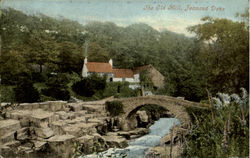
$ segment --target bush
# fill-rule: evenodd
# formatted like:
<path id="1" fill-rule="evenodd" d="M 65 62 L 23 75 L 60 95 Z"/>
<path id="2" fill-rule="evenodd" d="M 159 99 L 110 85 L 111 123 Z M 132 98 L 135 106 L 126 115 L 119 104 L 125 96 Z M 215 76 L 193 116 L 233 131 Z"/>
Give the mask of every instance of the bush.
<path id="1" fill-rule="evenodd" d="M 106 102 L 105 105 L 105 109 L 109 112 L 111 116 L 117 116 L 125 111 L 123 111 L 123 106 L 122 102 L 118 101 L 112 101 L 110 102 Z"/>
<path id="2" fill-rule="evenodd" d="M 112 82 L 108 83 L 103 93 L 103 96 L 106 97 L 114 96 L 118 98 L 123 97 L 135 97 L 137 96 L 137 92 L 139 91 L 135 90 L 134 90 L 130 88 L 129 87 L 129 83 L 127 82 Z M 120 93 L 118 93 L 118 87 L 120 87 Z"/>
<path id="3" fill-rule="evenodd" d="M 48 88 L 44 89 L 41 90 L 42 94 L 47 96 L 52 97 L 59 100 L 69 100 L 70 98 L 70 94 L 68 90 L 67 89 L 67 84 L 69 81 L 66 74 L 54 74 L 56 75 L 51 75 L 46 83 L 46 84 Z"/>
<path id="4" fill-rule="evenodd" d="M 31 73 L 32 77 L 32 81 L 35 82 L 45 82 L 46 78 L 46 76 L 44 73 L 34 72 L 33 72 Z"/>
<path id="5" fill-rule="evenodd" d="M 31 80 L 28 76 L 24 75 L 25 76 L 20 75 L 19 78 L 18 82 L 17 87 L 13 89 L 14 91 L 15 97 L 15 101 L 19 102 L 20 103 L 26 102 L 30 103 L 39 101 L 40 99 L 39 93 L 37 89 L 36 88 L 35 89 Z"/>
<path id="6" fill-rule="evenodd" d="M 83 78 L 79 81 L 73 84 L 72 86 L 72 90 L 76 93 L 81 96 L 90 97 L 92 97 L 95 93 L 99 91 L 103 91 L 104 90 L 106 86 L 106 82 L 105 78 L 100 77 L 96 75 L 92 75 L 89 77 Z"/>
<path id="7" fill-rule="evenodd" d="M 59 100 L 69 100 L 70 98 L 70 94 L 68 90 L 66 89 L 62 89 L 54 87 L 50 87 L 52 88 L 42 89 L 42 94 L 44 94 L 44 95 L 52 97 Z"/>

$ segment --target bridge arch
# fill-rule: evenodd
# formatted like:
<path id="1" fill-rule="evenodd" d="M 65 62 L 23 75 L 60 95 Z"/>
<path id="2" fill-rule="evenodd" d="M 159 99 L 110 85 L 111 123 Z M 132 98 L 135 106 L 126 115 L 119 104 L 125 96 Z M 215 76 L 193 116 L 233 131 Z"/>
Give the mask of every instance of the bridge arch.
<path id="1" fill-rule="evenodd" d="M 140 110 L 144 107 L 148 107 L 147 106 L 152 108 L 153 107 L 161 108 L 157 110 L 163 110 L 160 112 L 168 112 L 169 110 L 164 107 L 160 105 L 154 104 L 144 104 L 139 106 L 138 106 L 129 113 L 128 114 L 126 119 L 128 119 L 132 117 L 132 116 L 136 114 L 136 112 Z"/>
<path id="2" fill-rule="evenodd" d="M 174 97 L 164 96 L 153 95 L 153 96 L 136 97 L 128 98 L 116 99 L 122 102 L 124 106 L 123 105 L 124 112 L 121 116 L 122 119 L 124 120 L 128 120 L 130 113 L 135 110 L 146 104 L 155 104 L 161 106 L 166 109 L 170 112 L 177 118 L 179 119 L 182 125 L 182 126 L 186 126 L 190 124 L 191 120 L 189 115 L 186 110 L 187 105 L 188 106 L 192 106 L 201 107 L 199 103 L 192 102 L 184 100 L 179 99 Z"/>

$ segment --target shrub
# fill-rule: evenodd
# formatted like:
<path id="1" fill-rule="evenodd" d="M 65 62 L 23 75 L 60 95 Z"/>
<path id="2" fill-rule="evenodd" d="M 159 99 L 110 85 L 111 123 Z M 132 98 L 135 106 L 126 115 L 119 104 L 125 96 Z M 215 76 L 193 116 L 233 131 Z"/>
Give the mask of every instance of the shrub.
<path id="1" fill-rule="evenodd" d="M 62 89 L 54 87 L 50 87 L 52 88 L 42 89 L 42 94 L 44 94 L 44 95 L 52 97 L 59 100 L 69 100 L 70 98 L 70 94 L 68 90 L 66 89 Z"/>
<path id="2" fill-rule="evenodd" d="M 56 75 L 51 75 L 47 81 L 46 84 L 48 88 L 44 89 L 41 90 L 42 94 L 46 95 L 47 96 L 52 97 L 59 100 L 69 100 L 70 98 L 70 94 L 68 90 L 67 89 L 67 84 L 69 81 L 66 74 L 54 74 Z"/>
<path id="3" fill-rule="evenodd" d="M 72 90 L 76 93 L 81 96 L 90 97 L 92 97 L 95 93 L 99 91 L 103 91 L 104 90 L 106 86 L 106 82 L 105 78 L 100 77 L 96 75 L 92 75 L 89 77 L 83 78 L 79 81 L 73 84 L 72 86 Z"/>
<path id="4" fill-rule="evenodd" d="M 35 82 L 43 82 L 46 80 L 46 76 L 44 73 L 34 72 L 33 72 L 31 73 L 32 77 L 32 81 Z"/>
<path id="5" fill-rule="evenodd" d="M 28 76 L 24 75 L 20 75 L 19 78 L 18 82 L 17 87 L 13 89 L 14 91 L 15 97 L 15 101 L 19 102 L 20 103 L 26 102 L 30 103 L 35 102 L 40 100 L 40 98 L 38 90 L 36 88 L 35 89 L 31 80 Z"/>
<path id="6" fill-rule="evenodd" d="M 127 82 L 112 82 L 108 83 L 103 93 L 104 98 L 105 97 L 114 96 L 117 98 L 122 97 L 136 97 L 137 95 L 137 90 L 132 90 L 134 89 L 129 88 L 129 83 Z M 120 90 L 120 93 L 118 93 L 118 86 Z"/>
<path id="7" fill-rule="evenodd" d="M 112 101 L 110 102 L 106 102 L 105 105 L 105 109 L 109 112 L 111 116 L 117 116 L 125 111 L 123 111 L 123 106 L 122 102 L 118 101 Z"/>

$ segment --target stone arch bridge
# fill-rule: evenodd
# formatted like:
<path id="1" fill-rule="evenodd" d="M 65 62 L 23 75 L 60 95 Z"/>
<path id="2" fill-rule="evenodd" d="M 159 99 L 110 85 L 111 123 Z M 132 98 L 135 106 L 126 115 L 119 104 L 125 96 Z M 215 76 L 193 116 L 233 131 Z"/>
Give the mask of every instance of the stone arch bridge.
<path id="1" fill-rule="evenodd" d="M 155 104 L 160 106 L 168 110 L 177 118 L 180 120 L 181 124 L 187 128 L 188 128 L 187 125 L 189 125 L 191 120 L 190 121 L 190 117 L 187 112 L 185 107 L 190 107 L 204 108 L 204 105 L 200 103 L 194 102 L 189 101 L 181 99 L 175 97 L 156 95 L 152 95 L 154 96 L 133 97 L 130 98 L 114 99 L 122 102 L 124 106 L 123 107 L 124 113 L 119 117 L 124 121 L 129 119 L 129 116 L 131 112 L 137 109 L 138 109 L 144 105 L 149 104 Z"/>

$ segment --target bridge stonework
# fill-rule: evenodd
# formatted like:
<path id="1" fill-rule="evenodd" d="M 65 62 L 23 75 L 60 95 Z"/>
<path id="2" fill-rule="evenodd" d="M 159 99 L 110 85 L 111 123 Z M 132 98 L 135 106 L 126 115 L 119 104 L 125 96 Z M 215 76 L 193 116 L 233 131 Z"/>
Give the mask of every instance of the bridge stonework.
<path id="1" fill-rule="evenodd" d="M 120 117 L 124 122 L 124 126 L 128 126 L 125 124 L 129 124 L 128 120 L 130 119 L 128 117 L 131 112 L 137 108 L 146 104 L 155 104 L 163 107 L 173 114 L 174 114 L 174 116 L 180 120 L 182 126 L 186 128 L 188 128 L 188 126 L 190 123 L 190 118 L 187 112 L 185 107 L 189 107 L 189 106 L 202 108 L 200 107 L 202 107 L 200 103 L 193 102 L 176 98 L 174 97 L 166 96 L 154 95 L 154 96 L 134 97 L 130 98 L 114 99 L 122 102 L 124 106 L 123 107 L 124 112 Z M 127 127 L 124 127 L 124 129 L 125 131 Z"/>

